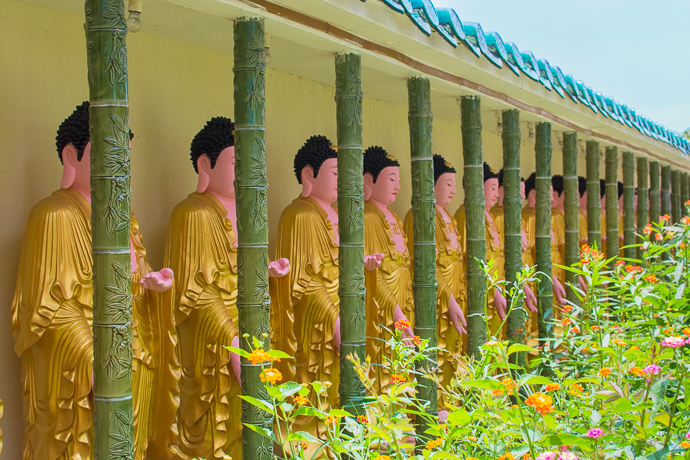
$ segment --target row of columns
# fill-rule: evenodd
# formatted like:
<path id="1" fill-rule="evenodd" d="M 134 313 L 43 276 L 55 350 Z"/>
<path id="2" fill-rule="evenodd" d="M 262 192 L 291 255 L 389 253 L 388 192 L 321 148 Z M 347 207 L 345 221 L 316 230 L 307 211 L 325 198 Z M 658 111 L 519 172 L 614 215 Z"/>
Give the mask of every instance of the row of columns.
<path id="1" fill-rule="evenodd" d="M 234 22 L 234 78 L 238 259 L 238 305 L 240 334 L 260 338 L 266 351 L 270 344 L 270 297 L 268 293 L 268 231 L 265 132 L 265 66 L 264 27 L 262 18 L 240 18 Z M 338 160 L 339 255 L 340 265 L 341 369 L 340 390 L 342 406 L 354 413 L 363 403 L 365 391 L 348 358 L 351 354 L 364 360 L 366 323 L 364 276 L 364 204 L 363 200 L 361 59 L 357 53 L 342 53 L 335 57 Z M 108 135 L 115 129 L 128 132 L 127 77 L 124 10 L 105 16 L 107 0 L 87 0 L 86 25 L 89 47 L 89 73 L 92 137 L 92 215 L 99 216 L 108 211 L 110 191 L 124 181 L 128 184 L 118 209 L 129 218 L 129 149 L 113 152 Z M 412 207 L 414 226 L 414 266 L 415 334 L 436 346 L 435 209 L 432 152 L 432 118 L 429 79 L 414 76 L 408 80 L 410 147 L 412 167 Z M 479 96 L 464 96 L 461 102 L 467 245 L 468 354 L 476 357 L 488 334 L 484 314 L 486 280 L 479 261 L 486 261 L 481 104 Z M 94 336 L 96 362 L 118 332 L 131 336 L 131 299 L 116 319 L 106 316 L 107 286 L 116 274 L 113 268 L 120 259 L 126 264 L 129 259 L 128 225 L 107 228 L 95 219 L 93 231 L 94 271 Z M 505 204 L 505 262 L 507 282 L 514 282 L 521 267 L 520 127 L 519 110 L 507 110 L 502 113 Z M 131 391 L 131 384 L 112 384 L 95 365 L 96 455 L 101 458 L 133 447 Z M 682 204 L 690 198 L 688 175 L 653 162 L 638 156 L 638 233 L 647 222 L 647 177 L 650 181 L 650 216 L 673 213 L 674 222 L 680 219 Z M 550 123 L 536 124 L 536 271 L 551 274 L 551 227 L 552 132 Z M 563 134 L 563 164 L 565 189 L 566 265 L 578 261 L 577 133 Z M 243 450 L 245 458 L 271 459 L 273 446 L 256 431 L 273 427 L 272 416 L 243 402 Z M 588 193 L 588 235 L 590 244 L 601 247 L 599 190 L 600 182 L 598 142 L 586 141 L 587 175 Z M 618 254 L 617 147 L 607 147 L 605 168 L 608 254 Z M 625 243 L 630 244 L 635 241 L 634 202 L 635 158 L 631 151 L 623 153 Z M 550 279 L 543 278 L 539 289 L 539 338 L 553 338 L 553 296 Z M 257 398 L 266 398 L 265 384 L 260 381 L 261 368 L 242 358 L 242 393 Z M 434 383 L 421 377 L 418 397 L 428 402 L 427 413 L 437 413 L 437 391 Z M 515 308 L 508 319 L 509 339 L 522 342 L 523 336 L 514 332 L 524 324 L 524 310 Z M 117 66 L 102 50 L 119 49 Z M 427 362 L 419 362 L 420 371 L 437 360 L 432 351 Z M 574 291 L 568 289 L 568 300 L 575 301 Z M 634 249 L 628 248 L 625 257 L 634 257 Z M 576 279 L 568 274 L 568 282 L 576 286 Z M 248 350 L 249 342 L 241 339 L 241 346 Z"/>

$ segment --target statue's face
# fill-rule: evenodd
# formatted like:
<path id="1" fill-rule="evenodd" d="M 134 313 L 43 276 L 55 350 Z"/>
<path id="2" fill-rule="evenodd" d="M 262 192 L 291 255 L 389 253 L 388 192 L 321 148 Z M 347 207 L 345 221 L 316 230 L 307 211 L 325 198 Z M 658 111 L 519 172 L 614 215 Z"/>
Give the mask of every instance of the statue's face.
<path id="1" fill-rule="evenodd" d="M 234 185 L 235 175 L 235 154 L 234 145 L 224 149 L 220 154 L 216 161 L 215 166 L 209 171 L 209 190 L 220 194 L 226 197 L 235 197 Z"/>
<path id="2" fill-rule="evenodd" d="M 520 192 L 521 200 L 525 200 L 526 199 L 525 188 L 525 183 L 526 182 L 522 181 L 520 183 Z"/>
<path id="3" fill-rule="evenodd" d="M 556 207 L 558 205 L 559 199 L 558 193 L 553 191 L 553 186 L 551 186 L 551 205 L 552 207 Z"/>
<path id="4" fill-rule="evenodd" d="M 323 162 L 319 170 L 317 177 L 313 178 L 313 187 L 310 195 L 321 201 L 328 203 L 334 203 L 337 199 L 337 181 L 338 177 L 337 164 L 337 158 L 330 158 Z"/>
<path id="5" fill-rule="evenodd" d="M 634 208 L 636 212 L 638 208 L 638 196 L 636 193 L 634 196 Z"/>
<path id="6" fill-rule="evenodd" d="M 579 204 L 580 208 L 585 209 L 586 209 L 587 205 L 587 191 L 585 191 L 579 199 Z"/>
<path id="7" fill-rule="evenodd" d="M 435 193 L 436 205 L 444 208 L 450 205 L 453 197 L 456 193 L 456 177 L 455 173 L 448 172 L 442 174 L 437 181 L 434 188 Z"/>
<path id="8" fill-rule="evenodd" d="M 600 206 L 602 210 L 606 208 L 606 195 L 604 195 L 600 200 Z"/>
<path id="9" fill-rule="evenodd" d="M 498 179 L 496 178 L 485 180 L 484 185 L 485 204 L 486 208 L 493 207 L 496 203 L 498 199 Z"/>
<path id="10" fill-rule="evenodd" d="M 371 184 L 371 194 L 370 199 L 387 206 L 391 204 L 395 201 L 397 194 L 400 189 L 400 178 L 399 167 L 395 166 L 390 166 L 383 169 L 379 174 L 375 183 Z"/>

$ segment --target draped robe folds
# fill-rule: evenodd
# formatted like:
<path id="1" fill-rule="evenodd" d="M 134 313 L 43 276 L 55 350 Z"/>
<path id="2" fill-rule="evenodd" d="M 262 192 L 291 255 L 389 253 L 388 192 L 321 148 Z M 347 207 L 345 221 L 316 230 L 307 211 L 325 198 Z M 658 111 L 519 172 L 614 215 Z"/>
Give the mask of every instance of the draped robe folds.
<path id="1" fill-rule="evenodd" d="M 169 227 L 164 264 L 175 271 L 174 317 L 178 335 L 177 351 L 181 367 L 179 386 L 180 402 L 175 421 L 179 441 L 170 448 L 175 454 L 184 459 L 200 457 L 209 459 L 230 456 L 236 460 L 242 457 L 240 386 L 230 364 L 231 352 L 223 347 L 230 346 L 233 338 L 238 336 L 237 285 L 237 255 L 235 245 L 236 237 L 224 206 L 211 193 L 193 193 L 174 208 Z"/>
<path id="2" fill-rule="evenodd" d="M 79 192 L 71 188 L 58 190 L 35 206 L 30 213 L 21 254 L 18 279 L 12 307 L 12 332 L 15 339 L 15 350 L 22 359 L 22 373 L 25 427 L 23 459 L 27 460 L 92 459 L 93 422 L 91 385 L 93 361 L 92 307 L 93 293 L 91 240 L 91 206 Z M 133 300 L 133 372 L 132 376 L 135 444 L 135 459 L 140 460 L 173 435 L 168 428 L 160 423 L 174 408 L 174 370 L 171 366 L 174 342 L 169 314 L 172 297 L 169 292 L 161 294 L 141 288 L 139 281 L 150 271 L 137 221 L 131 216 L 131 240 L 138 266 L 131 275 Z"/>
<path id="3" fill-rule="evenodd" d="M 452 295 L 467 318 L 467 312 L 465 274 L 462 239 L 455 219 L 449 213 L 450 222 L 446 222 L 441 212 L 436 208 L 435 215 L 436 271 L 437 285 L 437 345 L 440 349 L 437 355 L 439 381 L 443 388 L 449 388 L 452 379 L 457 373 L 457 363 L 454 357 L 466 351 L 466 342 L 456 329 L 449 315 L 449 303 Z M 413 256 L 413 223 L 412 212 L 410 209 L 405 218 L 405 227 L 409 236 L 408 245 Z M 440 390 L 438 395 L 439 409 L 445 409 L 446 395 Z M 451 236 L 454 232 L 458 243 L 458 249 L 451 247 Z"/>
<path id="4" fill-rule="evenodd" d="M 365 255 L 380 253 L 385 255 L 379 268 L 365 273 L 366 289 L 367 339 L 366 352 L 374 364 L 372 378 L 375 378 L 375 386 L 379 392 L 389 384 L 390 370 L 384 367 L 386 358 L 391 359 L 390 347 L 383 342 L 390 340 L 391 335 L 387 330 L 394 332 L 394 309 L 398 305 L 406 318 L 414 325 L 414 301 L 412 287 L 412 274 L 410 253 L 405 245 L 405 252 L 398 252 L 393 236 L 394 231 L 401 232 L 406 244 L 408 240 L 403 229 L 403 222 L 391 211 L 397 222 L 393 230 L 382 210 L 374 203 L 366 202 L 364 211 L 365 235 Z"/>
<path id="5" fill-rule="evenodd" d="M 309 383 L 315 381 L 327 381 L 331 383 L 328 393 L 330 405 L 337 406 L 339 401 L 338 391 L 340 370 L 339 355 L 335 347 L 334 334 L 335 323 L 339 315 L 339 303 L 338 290 L 339 282 L 338 249 L 335 239 L 337 230 L 328 219 L 327 213 L 313 198 L 300 196 L 284 209 L 279 222 L 275 259 L 286 258 L 290 259 L 290 272 L 288 276 L 270 279 L 272 304 L 271 315 L 272 347 L 283 351 L 295 357 L 294 364 L 292 360 L 283 360 L 275 365 L 283 375 L 283 381 L 295 379 L 298 383 Z M 324 439 L 325 425 L 315 420 L 302 420 L 298 418 L 295 425 L 297 430 L 304 430 Z M 311 404 L 318 404 L 314 398 Z"/>
<path id="6" fill-rule="evenodd" d="M 489 220 L 485 215 L 486 262 L 494 260 L 494 265 L 490 273 L 494 280 L 505 280 L 504 264 L 505 260 L 503 246 L 503 229 L 496 226 L 495 220 Z M 504 323 L 502 330 L 498 330 L 503 320 L 501 320 L 496 311 L 494 301 L 494 289 L 487 291 L 487 305 L 489 318 L 487 320 L 488 334 L 497 336 L 500 339 L 505 336 L 505 331 L 506 327 Z M 466 249 L 465 210 L 464 204 L 455 212 L 455 218 L 458 226 L 458 230 L 461 236 L 462 247 Z M 467 264 L 467 255 L 465 251 L 464 256 L 464 263 Z M 496 232 L 499 237 L 497 242 L 493 236 Z"/>
<path id="7" fill-rule="evenodd" d="M 523 265 L 527 265 L 533 268 L 536 264 L 536 209 L 528 206 L 522 209 L 522 225 L 526 233 L 528 242 L 528 248 L 522 254 Z M 528 311 L 529 321 L 526 327 L 526 335 L 533 337 L 538 336 L 538 312 Z M 534 283 L 530 283 L 529 285 L 534 293 L 538 295 L 538 284 Z"/>

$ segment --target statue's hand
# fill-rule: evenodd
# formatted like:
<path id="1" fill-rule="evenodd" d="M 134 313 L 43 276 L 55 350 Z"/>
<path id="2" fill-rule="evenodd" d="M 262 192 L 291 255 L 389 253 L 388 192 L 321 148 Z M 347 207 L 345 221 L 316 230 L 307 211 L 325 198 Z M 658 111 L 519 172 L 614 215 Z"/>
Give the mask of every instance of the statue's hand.
<path id="1" fill-rule="evenodd" d="M 269 262 L 268 267 L 269 272 L 269 276 L 275 278 L 280 278 L 285 276 L 289 273 L 290 269 L 290 261 L 286 258 L 282 258 L 275 261 Z"/>
<path id="2" fill-rule="evenodd" d="M 241 363 L 240 356 L 233 352 L 230 358 L 232 368 L 236 378 L 241 387 Z M 233 337 L 231 342 L 231 346 L 235 348 L 240 348 L 239 337 Z"/>
<path id="3" fill-rule="evenodd" d="M 536 297 L 534 293 L 529 286 L 525 285 L 524 289 L 525 297 L 525 304 L 528 310 L 534 313 L 538 313 L 537 305 L 537 301 Z"/>
<path id="4" fill-rule="evenodd" d="M 559 304 L 564 305 L 566 304 L 566 294 L 565 290 L 563 286 L 558 279 L 554 277 L 553 280 L 553 292 L 555 297 Z"/>
<path id="5" fill-rule="evenodd" d="M 144 288 L 160 293 L 168 291 L 172 286 L 174 279 L 174 272 L 169 268 L 165 268 L 157 272 L 149 272 L 140 282 Z"/>
<path id="6" fill-rule="evenodd" d="M 405 320 L 409 322 L 405 315 L 397 304 L 394 311 L 394 321 L 397 322 L 401 320 Z M 403 337 L 407 339 L 414 339 L 414 332 L 412 328 L 413 327 L 409 327 L 403 331 Z"/>
<path id="7" fill-rule="evenodd" d="M 334 344 L 338 352 L 340 351 L 341 339 L 341 337 L 340 316 L 338 316 L 335 322 L 334 331 Z"/>
<path id="8" fill-rule="evenodd" d="M 369 271 L 379 268 L 384 257 L 384 255 L 380 253 L 376 253 L 372 255 L 365 256 L 364 261 L 366 270 Z"/>
<path id="9" fill-rule="evenodd" d="M 494 289 L 494 305 L 496 309 L 498 315 L 501 320 L 504 320 L 506 317 L 506 311 L 507 303 L 505 297 L 500 293 L 498 289 Z"/>
<path id="10" fill-rule="evenodd" d="M 466 335 L 467 332 L 464 326 L 468 326 L 462 310 L 453 295 L 450 295 L 448 315 L 454 326 L 457 332 L 461 335 Z"/>

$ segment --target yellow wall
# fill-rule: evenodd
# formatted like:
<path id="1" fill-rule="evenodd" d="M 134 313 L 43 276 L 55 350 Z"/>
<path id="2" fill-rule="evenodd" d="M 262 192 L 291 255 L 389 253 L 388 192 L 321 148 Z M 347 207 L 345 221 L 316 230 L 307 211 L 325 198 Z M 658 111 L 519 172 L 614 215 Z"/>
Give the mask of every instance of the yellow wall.
<path id="1" fill-rule="evenodd" d="M 0 18 L 0 159 L 3 166 L 0 170 L 0 250 L 4 262 L 0 267 L 0 395 L 5 405 L 5 415 L 1 422 L 5 440 L 4 458 L 20 458 L 22 433 L 20 363 L 13 351 L 13 342 L 10 332 L 10 309 L 25 222 L 32 205 L 59 186 L 61 172 L 54 141 L 57 126 L 87 95 L 83 18 L 15 0 L 3 0 Z M 132 206 L 140 223 L 151 263 L 156 268 L 161 268 L 169 214 L 174 206 L 195 188 L 196 178 L 189 160 L 189 147 L 192 137 L 210 117 L 218 115 L 232 116 L 232 56 L 140 32 L 129 36 L 130 118 L 135 137 L 132 154 Z M 267 146 L 271 240 L 274 240 L 280 211 L 301 191 L 291 170 L 294 153 L 311 134 L 324 134 L 335 141 L 334 88 L 269 68 L 267 79 Z M 382 145 L 402 162 L 402 190 L 393 208 L 403 218 L 410 204 L 409 155 L 409 138 L 407 132 L 407 107 L 365 97 L 364 106 L 365 146 Z M 434 151 L 442 154 L 458 168 L 462 166 L 460 116 L 453 120 L 434 119 Z M 501 142 L 499 133 L 484 131 L 484 153 L 494 167 L 500 165 Z M 526 167 L 533 168 L 534 143 L 527 140 L 522 144 Z M 462 194 L 461 190 L 451 206 L 452 210 L 461 204 Z"/>

